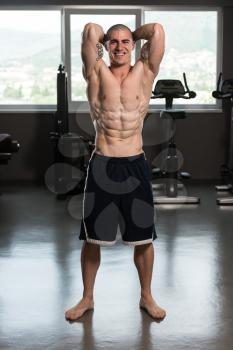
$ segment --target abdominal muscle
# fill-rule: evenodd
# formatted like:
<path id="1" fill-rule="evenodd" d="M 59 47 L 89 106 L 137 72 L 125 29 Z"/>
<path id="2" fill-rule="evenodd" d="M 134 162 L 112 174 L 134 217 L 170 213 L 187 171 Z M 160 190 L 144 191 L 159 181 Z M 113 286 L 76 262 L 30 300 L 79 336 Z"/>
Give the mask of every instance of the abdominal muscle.
<path id="1" fill-rule="evenodd" d="M 136 155 L 143 152 L 142 131 L 144 118 L 148 110 L 148 106 L 149 102 L 152 85 L 152 80 L 146 84 L 146 90 L 142 84 L 144 77 L 142 68 L 139 61 L 139 65 L 135 65 L 124 81 L 119 82 L 104 64 L 102 64 L 102 73 L 97 77 L 92 78 L 87 87 L 87 92 L 91 116 L 96 131 L 95 148 L 95 152 L 102 155 L 120 157 Z"/>
<path id="2" fill-rule="evenodd" d="M 94 116 L 92 113 L 92 117 L 96 132 L 95 147 L 94 151 L 101 155 L 116 157 L 122 157 L 135 155 L 139 154 L 143 152 L 142 145 L 143 147 L 142 136 L 143 119 L 138 110 L 137 111 L 128 113 L 124 113 L 103 112 Z"/>
<path id="3" fill-rule="evenodd" d="M 143 152 L 142 146 L 142 142 L 140 132 L 135 135 L 125 138 L 120 138 L 115 136 L 111 137 L 101 133 L 96 134 L 96 144 L 95 149 L 94 151 L 99 154 L 112 157 L 123 157 L 135 155 L 139 154 Z"/>

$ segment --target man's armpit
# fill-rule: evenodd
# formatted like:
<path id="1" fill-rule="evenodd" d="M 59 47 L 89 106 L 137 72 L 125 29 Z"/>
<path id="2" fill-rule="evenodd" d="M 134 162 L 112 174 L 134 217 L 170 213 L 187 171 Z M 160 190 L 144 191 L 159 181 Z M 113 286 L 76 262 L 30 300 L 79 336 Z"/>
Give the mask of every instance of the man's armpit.
<path id="1" fill-rule="evenodd" d="M 150 49 L 150 44 L 148 40 L 142 47 L 141 50 L 141 58 L 146 61 L 148 61 L 149 57 Z"/>

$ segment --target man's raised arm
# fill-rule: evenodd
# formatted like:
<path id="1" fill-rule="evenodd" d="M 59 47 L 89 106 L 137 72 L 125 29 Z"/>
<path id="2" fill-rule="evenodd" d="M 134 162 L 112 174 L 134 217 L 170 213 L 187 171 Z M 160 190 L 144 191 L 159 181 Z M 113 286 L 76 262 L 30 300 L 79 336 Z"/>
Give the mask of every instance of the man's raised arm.
<path id="1" fill-rule="evenodd" d="M 149 23 L 142 26 L 136 29 L 133 33 L 133 37 L 134 41 L 143 39 L 148 41 L 142 46 L 141 51 L 141 60 L 145 63 L 155 76 L 157 75 L 159 70 L 159 66 L 164 54 L 165 46 L 165 34 L 162 26 L 158 23 Z"/>
<path id="2" fill-rule="evenodd" d="M 97 62 L 103 57 L 103 48 L 102 44 L 104 43 L 104 39 L 105 37 L 104 32 L 101 26 L 97 24 L 93 23 L 87 23 L 84 28 L 84 30 L 82 34 L 82 38 L 81 53 L 83 64 L 83 75 L 85 79 L 88 79 L 93 72 Z"/>

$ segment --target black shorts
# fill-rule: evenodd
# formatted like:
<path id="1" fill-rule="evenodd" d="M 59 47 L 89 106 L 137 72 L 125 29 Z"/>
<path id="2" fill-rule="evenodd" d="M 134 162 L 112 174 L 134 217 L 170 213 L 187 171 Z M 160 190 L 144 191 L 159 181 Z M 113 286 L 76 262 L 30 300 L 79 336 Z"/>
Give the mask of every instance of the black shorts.
<path id="1" fill-rule="evenodd" d="M 157 238 L 155 227 L 155 213 L 153 201 L 152 187 L 150 180 L 150 170 L 146 159 L 144 153 L 133 156 L 125 157 L 111 157 L 100 155 L 95 152 L 93 152 L 89 162 L 86 179 L 83 200 L 83 209 L 80 234 L 79 239 L 92 243 L 103 245 L 113 245 L 116 241 L 118 224 L 120 229 L 123 242 L 127 244 L 136 245 L 149 243 Z"/>

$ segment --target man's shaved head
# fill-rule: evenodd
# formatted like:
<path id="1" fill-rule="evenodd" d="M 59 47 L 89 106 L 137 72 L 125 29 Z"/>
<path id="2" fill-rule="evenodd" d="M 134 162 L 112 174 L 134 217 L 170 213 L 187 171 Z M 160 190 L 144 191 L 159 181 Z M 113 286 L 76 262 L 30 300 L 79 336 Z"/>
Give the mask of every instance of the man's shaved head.
<path id="1" fill-rule="evenodd" d="M 126 65 L 130 67 L 131 61 L 131 53 L 135 46 L 135 43 L 133 38 L 133 34 L 129 27 L 128 27 L 123 24 L 115 24 L 108 29 L 105 35 L 104 42 L 105 47 L 108 52 L 111 66 L 118 67 Z"/>
<path id="2" fill-rule="evenodd" d="M 130 29 L 130 28 L 123 24 L 116 24 L 112 26 L 107 30 L 106 35 L 107 39 L 109 39 L 109 34 L 113 31 L 122 30 L 126 30 L 130 32 L 130 33 L 132 37 L 132 33 Z"/>

